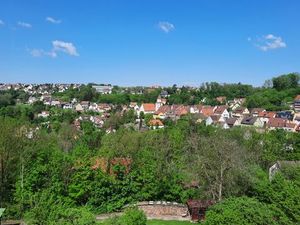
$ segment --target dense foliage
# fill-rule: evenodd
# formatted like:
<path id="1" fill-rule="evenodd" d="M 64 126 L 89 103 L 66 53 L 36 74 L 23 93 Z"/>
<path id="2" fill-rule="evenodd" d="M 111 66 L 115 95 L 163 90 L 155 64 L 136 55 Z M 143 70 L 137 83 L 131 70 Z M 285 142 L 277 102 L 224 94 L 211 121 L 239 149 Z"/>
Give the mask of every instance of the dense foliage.
<path id="1" fill-rule="evenodd" d="M 191 198 L 200 199 L 215 199 L 218 203 L 207 213 L 207 224 L 271 224 L 300 224 L 300 172 L 299 167 L 285 168 L 270 181 L 267 174 L 268 168 L 278 160 L 300 160 L 300 136 L 296 133 L 288 133 L 278 130 L 258 134 L 255 130 L 239 127 L 228 130 L 223 130 L 197 123 L 193 117 L 189 115 L 181 118 L 175 123 L 170 122 L 165 129 L 140 132 L 126 128 L 123 124 L 134 121 L 136 116 L 131 112 L 122 116 L 116 112 L 109 121 L 110 126 L 117 128 L 116 133 L 107 134 L 88 123 L 82 123 L 80 132 L 71 123 L 78 114 L 71 111 L 51 108 L 50 125 L 44 125 L 43 119 L 34 116 L 46 107 L 39 102 L 32 105 L 16 105 L 13 101 L 1 99 L 0 112 L 0 198 L 1 207 L 7 208 L 5 218 L 23 218 L 30 224 L 95 224 L 94 214 L 118 211 L 128 204 L 146 200 L 160 200 L 184 202 Z M 281 81 L 273 80 L 274 88 L 256 88 L 246 85 L 230 85 L 208 84 L 198 90 L 181 89 L 179 92 L 175 86 L 169 89 L 170 101 L 174 103 L 195 103 L 204 96 L 210 101 L 222 94 L 230 98 L 247 96 L 247 104 L 271 108 L 285 107 L 283 99 L 287 102 L 299 91 L 294 83 L 299 81 L 288 75 L 292 79 Z M 155 93 L 151 92 L 136 98 L 127 93 L 121 93 L 115 90 L 111 96 L 96 95 L 89 86 L 79 92 L 71 91 L 65 95 L 69 98 L 77 97 L 83 100 L 97 99 L 103 101 L 118 96 L 110 102 L 126 103 L 132 101 L 153 101 Z M 122 217 L 122 224 L 138 224 L 130 221 L 144 222 L 144 216 L 138 211 L 132 211 Z M 278 82 L 291 82 L 283 85 L 286 89 L 282 89 Z M 125 95 L 130 96 L 123 101 L 118 98 Z M 4 99 L 9 99 L 9 93 L 4 93 Z M 264 98 L 261 102 L 255 98 Z M 116 218 L 115 223 L 120 220 Z"/>

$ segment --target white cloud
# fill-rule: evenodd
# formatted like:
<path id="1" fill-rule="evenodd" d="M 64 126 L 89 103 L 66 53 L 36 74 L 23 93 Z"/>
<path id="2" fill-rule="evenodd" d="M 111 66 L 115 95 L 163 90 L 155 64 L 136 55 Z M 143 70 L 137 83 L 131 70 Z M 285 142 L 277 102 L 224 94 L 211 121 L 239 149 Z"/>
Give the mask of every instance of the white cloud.
<path id="1" fill-rule="evenodd" d="M 79 56 L 79 54 L 77 52 L 76 48 L 72 43 L 68 42 L 65 42 L 56 40 L 52 42 L 54 52 L 55 51 L 61 51 L 66 53 L 72 56 Z"/>
<path id="2" fill-rule="evenodd" d="M 31 51 L 30 49 L 30 53 L 33 57 L 37 57 L 48 56 L 54 58 L 58 57 L 57 56 L 57 53 L 54 51 L 48 51 L 50 52 L 45 51 L 42 49 L 32 49 Z"/>
<path id="3" fill-rule="evenodd" d="M 170 23 L 171 22 L 162 21 L 158 23 L 158 25 L 159 29 L 166 33 L 168 33 L 174 30 L 175 28 L 174 24 Z"/>
<path id="4" fill-rule="evenodd" d="M 32 25 L 28 23 L 19 21 L 18 24 L 20 26 L 24 28 L 32 28 Z"/>
<path id="5" fill-rule="evenodd" d="M 52 17 L 48 17 L 47 16 L 46 21 L 54 24 L 59 24 L 63 21 L 55 19 Z"/>
<path id="6" fill-rule="evenodd" d="M 51 42 L 53 47 L 51 51 L 46 51 L 42 49 L 33 49 L 29 50 L 30 54 L 34 57 L 39 57 L 48 56 L 52 58 L 55 58 L 59 55 L 56 53 L 61 52 L 63 52 L 69 55 L 74 56 L 79 56 L 78 52 L 77 52 L 76 48 L 73 44 L 73 43 L 55 40 L 55 41 Z"/>
<path id="7" fill-rule="evenodd" d="M 287 47 L 287 45 L 283 40 L 281 37 L 273 35 L 274 34 L 268 34 L 263 36 L 259 38 L 258 38 L 254 41 L 254 45 L 259 48 L 259 49 L 263 51 L 267 51 L 276 49 L 283 48 Z M 251 38 L 250 41 L 252 40 Z"/>
<path id="8" fill-rule="evenodd" d="M 4 21 L 0 19 L 0 26 L 1 26 L 5 25 Z"/>

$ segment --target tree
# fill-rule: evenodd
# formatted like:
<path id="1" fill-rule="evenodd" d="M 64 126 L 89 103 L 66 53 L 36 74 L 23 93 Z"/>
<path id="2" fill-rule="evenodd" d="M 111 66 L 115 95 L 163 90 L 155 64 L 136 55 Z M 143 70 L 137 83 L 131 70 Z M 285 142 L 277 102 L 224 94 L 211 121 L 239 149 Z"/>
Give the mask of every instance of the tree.
<path id="1" fill-rule="evenodd" d="M 187 170 L 198 177 L 199 181 L 205 186 L 207 191 L 212 198 L 221 201 L 224 195 L 224 189 L 227 190 L 234 189 L 234 181 L 238 176 L 238 174 L 246 167 L 247 151 L 237 142 L 231 139 L 223 133 L 217 132 L 211 136 L 205 138 L 194 134 L 188 139 L 187 148 L 188 153 L 186 156 L 186 160 L 189 167 Z"/>

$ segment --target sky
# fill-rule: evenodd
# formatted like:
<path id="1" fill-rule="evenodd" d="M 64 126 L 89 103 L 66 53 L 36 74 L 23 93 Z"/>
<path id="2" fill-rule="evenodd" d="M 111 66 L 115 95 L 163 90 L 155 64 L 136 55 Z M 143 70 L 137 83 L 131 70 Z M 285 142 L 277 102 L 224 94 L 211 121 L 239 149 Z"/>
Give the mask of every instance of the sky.
<path id="1" fill-rule="evenodd" d="M 19 82 L 26 83 L 90 83 L 108 83 L 124 86 L 147 85 L 159 85 L 166 86 L 175 84 L 197 86 L 204 82 L 235 83 L 240 82 L 260 86 L 266 80 L 281 74 L 300 71 L 300 0 L 146 0 L 34 0 L 0 0 L 0 82 L 13 83 Z"/>

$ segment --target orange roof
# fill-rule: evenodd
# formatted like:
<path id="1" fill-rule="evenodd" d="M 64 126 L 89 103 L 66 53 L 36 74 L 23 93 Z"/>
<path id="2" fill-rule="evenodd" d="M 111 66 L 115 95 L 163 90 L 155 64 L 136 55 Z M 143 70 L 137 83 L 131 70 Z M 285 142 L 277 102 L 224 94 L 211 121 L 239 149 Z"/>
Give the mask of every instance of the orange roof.
<path id="1" fill-rule="evenodd" d="M 153 119 L 149 121 L 149 125 L 152 126 L 164 126 L 164 125 L 161 120 L 157 119 Z"/>
<path id="2" fill-rule="evenodd" d="M 214 114 L 214 107 L 210 106 L 203 106 L 201 112 L 203 114 L 206 116 L 210 116 Z"/>
<path id="3" fill-rule="evenodd" d="M 155 111 L 155 104 L 151 103 L 145 103 L 142 105 L 144 109 L 144 111 Z"/>
<path id="4" fill-rule="evenodd" d="M 258 115 L 259 117 L 270 118 L 274 118 L 276 114 L 276 112 L 268 111 L 261 111 L 263 112 L 259 112 Z"/>
<path id="5" fill-rule="evenodd" d="M 300 100 L 300 95 L 297 95 L 294 100 Z"/>

